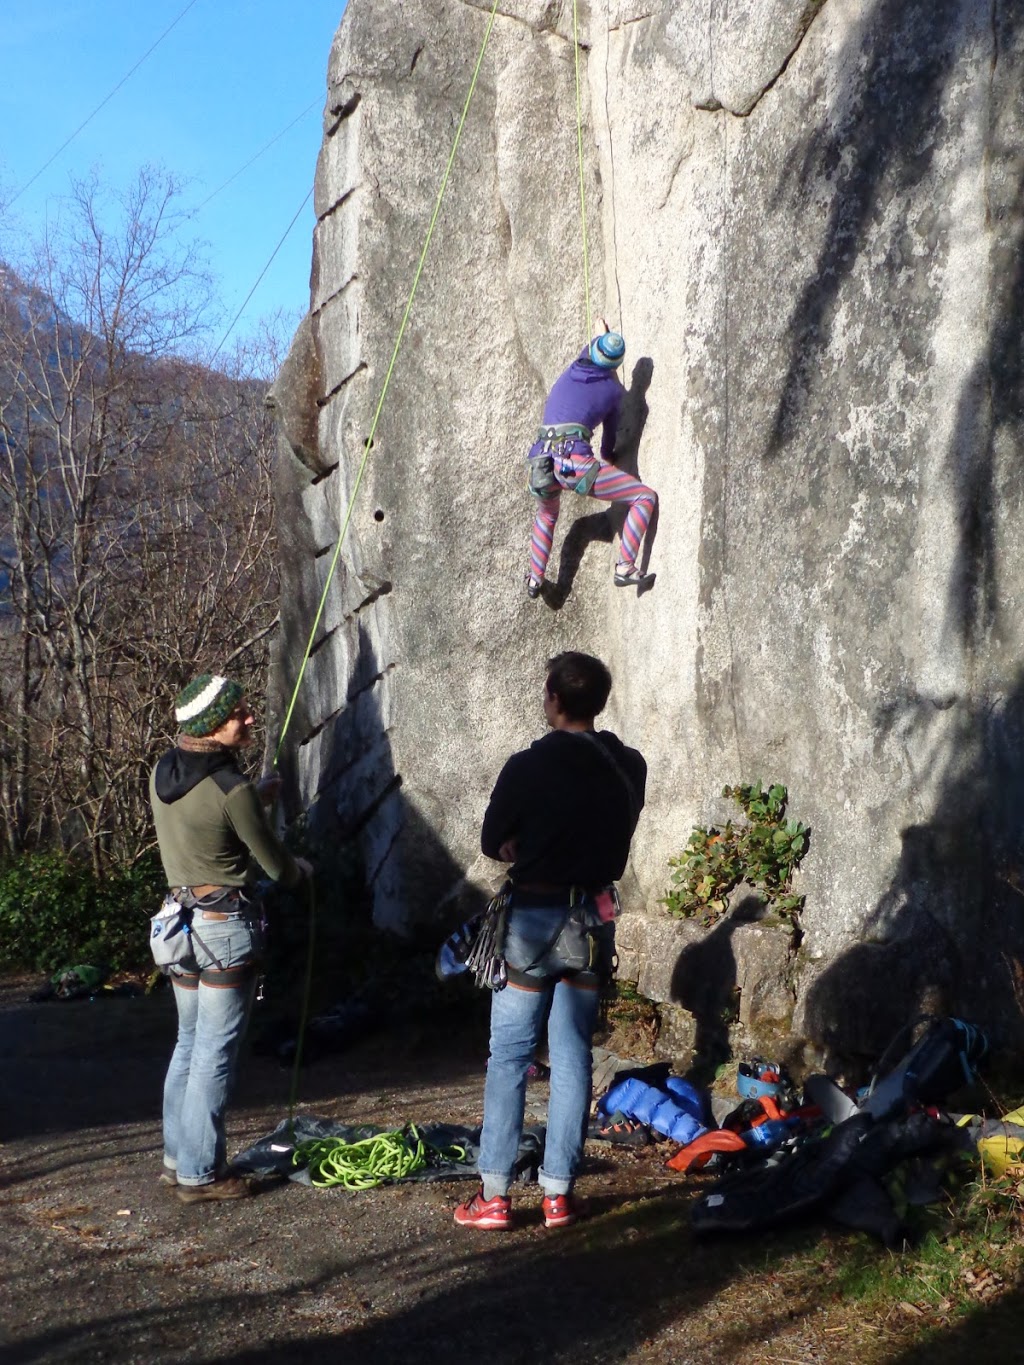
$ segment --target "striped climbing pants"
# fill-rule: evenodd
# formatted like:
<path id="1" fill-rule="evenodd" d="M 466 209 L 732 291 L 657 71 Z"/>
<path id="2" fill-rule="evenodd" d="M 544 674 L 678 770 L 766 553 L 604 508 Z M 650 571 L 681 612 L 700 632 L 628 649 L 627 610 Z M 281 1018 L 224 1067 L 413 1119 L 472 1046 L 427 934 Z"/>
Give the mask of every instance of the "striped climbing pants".
<path id="1" fill-rule="evenodd" d="M 634 567 L 641 543 L 657 504 L 657 493 L 625 471 L 599 460 L 600 470 L 585 495 L 598 499 L 631 504 L 621 534 L 620 558 L 622 563 Z M 560 490 L 551 496 L 538 499 L 530 546 L 530 576 L 536 580 L 543 580 L 552 546 L 553 533 L 560 511 Z M 563 487 L 571 489 L 593 464 L 595 457 L 580 453 L 555 458 L 554 467 L 555 477 Z"/>

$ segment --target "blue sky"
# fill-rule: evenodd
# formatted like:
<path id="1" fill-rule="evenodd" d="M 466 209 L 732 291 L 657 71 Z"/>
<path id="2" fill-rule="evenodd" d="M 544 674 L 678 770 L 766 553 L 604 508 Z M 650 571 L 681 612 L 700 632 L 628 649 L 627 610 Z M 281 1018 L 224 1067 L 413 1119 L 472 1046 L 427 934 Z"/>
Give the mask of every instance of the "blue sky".
<path id="1" fill-rule="evenodd" d="M 97 171 L 104 183 L 126 187 L 143 164 L 158 164 L 188 183 L 181 207 L 197 207 L 295 119 L 300 120 L 228 187 L 223 189 L 191 219 L 188 231 L 206 243 L 225 327 L 241 305 L 312 184 L 321 132 L 329 50 L 346 0 L 193 0 L 191 7 L 136 72 L 54 162 L 7 210 L 5 228 L 34 234 L 69 186 L 69 175 Z M 6 205 L 187 6 L 186 0 L 4 0 L 0 20 L 0 127 L 0 205 Z M 240 334 L 280 308 L 297 318 L 307 307 L 313 210 L 308 202 L 237 326 Z"/>

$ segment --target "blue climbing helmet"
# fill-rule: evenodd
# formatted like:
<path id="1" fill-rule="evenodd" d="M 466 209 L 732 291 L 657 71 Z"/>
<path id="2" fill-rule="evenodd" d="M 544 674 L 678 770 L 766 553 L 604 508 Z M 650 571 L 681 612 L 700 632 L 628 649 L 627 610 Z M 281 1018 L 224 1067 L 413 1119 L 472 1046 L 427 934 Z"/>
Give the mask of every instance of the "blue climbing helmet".
<path id="1" fill-rule="evenodd" d="M 589 352 L 592 363 L 602 368 L 615 369 L 622 363 L 625 351 L 625 343 L 623 337 L 617 332 L 609 331 L 595 338 L 591 343 Z"/>

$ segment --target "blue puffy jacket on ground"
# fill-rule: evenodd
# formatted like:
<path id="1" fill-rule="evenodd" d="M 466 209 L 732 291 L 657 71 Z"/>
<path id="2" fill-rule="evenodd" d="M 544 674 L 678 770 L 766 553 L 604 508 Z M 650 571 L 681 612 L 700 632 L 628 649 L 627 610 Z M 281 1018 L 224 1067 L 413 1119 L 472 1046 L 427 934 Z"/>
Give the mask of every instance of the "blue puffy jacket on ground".
<path id="1" fill-rule="evenodd" d="M 606 1116 L 620 1112 L 678 1143 L 686 1145 L 708 1130 L 705 1122 L 706 1104 L 704 1095 L 690 1083 L 678 1077 L 667 1077 L 663 1089 L 633 1076 L 614 1085 L 598 1103 L 598 1112 Z"/>

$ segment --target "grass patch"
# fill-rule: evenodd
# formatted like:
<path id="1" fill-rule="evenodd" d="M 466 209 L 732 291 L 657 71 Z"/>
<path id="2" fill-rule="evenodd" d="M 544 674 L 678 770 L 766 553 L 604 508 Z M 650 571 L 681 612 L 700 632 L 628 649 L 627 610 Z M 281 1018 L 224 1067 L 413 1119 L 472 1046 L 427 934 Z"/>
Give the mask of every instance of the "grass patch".
<path id="1" fill-rule="evenodd" d="M 1024 1213 L 1019 1185 L 1012 1180 L 983 1178 L 966 1185 L 944 1205 L 911 1210 L 907 1217 L 915 1241 L 903 1251 L 885 1251 L 860 1234 L 843 1243 L 841 1255 L 828 1256 L 822 1268 L 843 1299 L 878 1314 L 895 1308 L 912 1317 L 915 1311 L 924 1319 L 948 1321 L 965 1317 L 1012 1285 L 1019 1283 L 1024 1275 Z"/>

